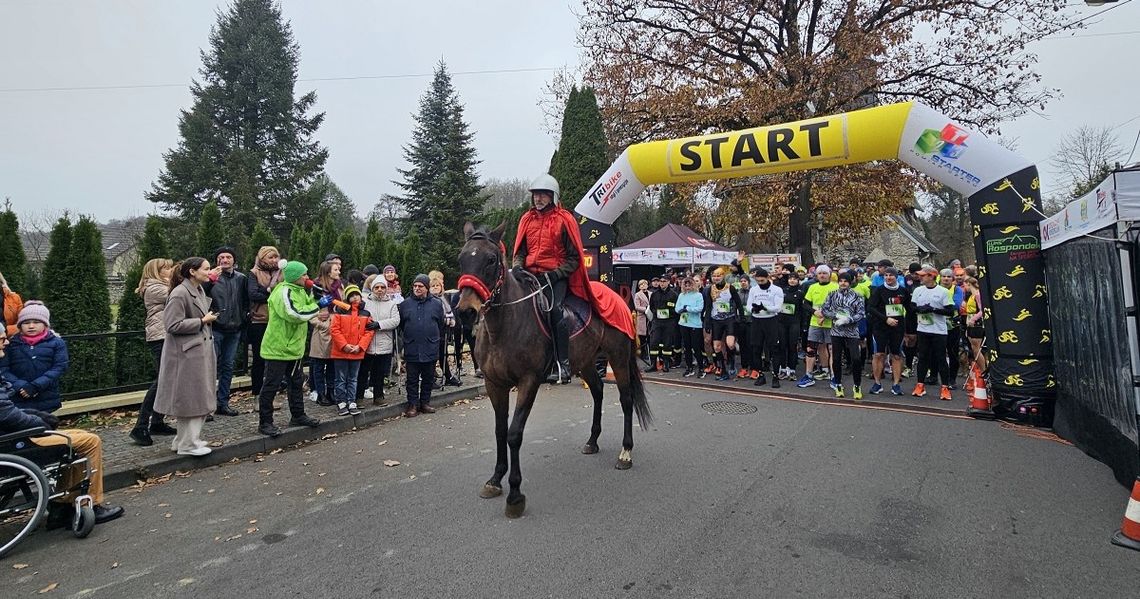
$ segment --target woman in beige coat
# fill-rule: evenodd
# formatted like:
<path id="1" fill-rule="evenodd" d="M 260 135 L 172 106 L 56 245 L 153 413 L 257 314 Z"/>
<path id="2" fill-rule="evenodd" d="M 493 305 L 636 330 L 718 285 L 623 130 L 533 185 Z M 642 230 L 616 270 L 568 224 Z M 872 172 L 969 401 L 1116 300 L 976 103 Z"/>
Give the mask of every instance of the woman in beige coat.
<path id="1" fill-rule="evenodd" d="M 153 356 L 156 369 L 160 366 L 165 332 L 163 324 L 163 314 L 169 292 L 171 274 L 173 270 L 173 261 L 165 258 L 150 259 L 144 266 L 139 285 L 135 291 L 143 300 L 146 312 L 145 321 L 145 340 L 148 348 Z M 155 379 L 148 390 L 141 405 L 136 423 L 129 436 L 136 445 L 149 446 L 153 444 L 152 435 L 173 435 L 177 432 L 163 421 L 163 415 L 153 411 L 158 383 L 156 374 Z"/>
<path id="2" fill-rule="evenodd" d="M 216 376 L 216 360 L 212 336 L 212 325 L 218 315 L 209 311 L 211 300 L 200 285 L 209 280 L 210 263 L 203 258 L 195 257 L 182 261 L 171 275 L 171 289 L 163 315 L 165 335 L 155 407 L 156 411 L 176 418 L 177 433 L 172 444 L 172 450 L 181 455 L 203 456 L 211 452 L 207 444 L 199 439 L 204 420 L 216 407 L 214 387 Z"/>

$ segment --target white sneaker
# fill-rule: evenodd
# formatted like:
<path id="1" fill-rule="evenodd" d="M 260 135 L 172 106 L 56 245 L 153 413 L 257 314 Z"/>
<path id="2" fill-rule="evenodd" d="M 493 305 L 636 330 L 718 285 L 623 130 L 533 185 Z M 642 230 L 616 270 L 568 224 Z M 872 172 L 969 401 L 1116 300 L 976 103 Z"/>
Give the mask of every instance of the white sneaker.
<path id="1" fill-rule="evenodd" d="M 356 415 L 362 413 L 355 402 L 349 402 L 348 406 L 348 410 L 349 414 Z"/>
<path id="2" fill-rule="evenodd" d="M 308 395 L 308 399 L 313 402 L 317 402 L 318 398 L 318 395 L 316 391 L 311 391 Z"/>
<path id="3" fill-rule="evenodd" d="M 372 389 L 366 389 L 363 393 L 363 397 L 364 399 L 368 399 L 370 400 L 374 398 L 374 394 Z"/>
<path id="4" fill-rule="evenodd" d="M 198 446 L 193 449 L 185 449 L 177 451 L 178 455 L 186 455 L 198 457 L 204 456 L 209 454 L 213 451 L 210 447 L 206 446 Z"/>

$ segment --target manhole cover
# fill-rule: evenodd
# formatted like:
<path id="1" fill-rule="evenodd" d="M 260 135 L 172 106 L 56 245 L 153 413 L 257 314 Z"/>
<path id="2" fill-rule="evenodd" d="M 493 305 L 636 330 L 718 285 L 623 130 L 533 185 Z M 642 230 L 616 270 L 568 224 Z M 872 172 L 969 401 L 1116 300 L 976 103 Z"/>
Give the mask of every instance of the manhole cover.
<path id="1" fill-rule="evenodd" d="M 708 412 L 713 413 L 736 415 L 750 414 L 757 411 L 757 407 L 748 403 L 725 401 L 715 401 L 701 404 L 702 409 Z"/>

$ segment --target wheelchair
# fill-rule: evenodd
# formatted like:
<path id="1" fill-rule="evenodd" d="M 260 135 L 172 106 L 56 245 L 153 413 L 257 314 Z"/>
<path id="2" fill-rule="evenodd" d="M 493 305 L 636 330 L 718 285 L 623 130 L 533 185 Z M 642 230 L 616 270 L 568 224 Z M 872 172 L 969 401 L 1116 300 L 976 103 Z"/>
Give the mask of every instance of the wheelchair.
<path id="1" fill-rule="evenodd" d="M 39 427 L 0 436 L 0 559 L 6 555 L 37 528 L 48 514 L 51 502 L 71 493 L 77 493 L 74 503 L 74 513 L 70 520 L 70 529 L 78 539 L 89 535 L 95 524 L 94 501 L 88 493 L 92 470 L 87 458 L 77 455 L 72 446 L 71 438 L 64 433 Z M 64 478 L 70 468 L 83 468 L 83 479 L 70 488 L 62 488 Z M 60 436 L 67 440 L 66 444 L 47 446 L 33 444 L 30 438 L 38 436 Z"/>

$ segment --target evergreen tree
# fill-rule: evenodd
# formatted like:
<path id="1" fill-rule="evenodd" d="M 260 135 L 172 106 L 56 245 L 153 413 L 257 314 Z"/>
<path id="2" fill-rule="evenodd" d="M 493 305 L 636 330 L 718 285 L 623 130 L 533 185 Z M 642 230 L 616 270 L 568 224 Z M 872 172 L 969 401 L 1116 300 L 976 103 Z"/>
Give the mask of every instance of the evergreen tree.
<path id="1" fill-rule="evenodd" d="M 143 235 L 139 243 L 136 263 L 127 274 L 123 295 L 119 303 L 115 329 L 119 332 L 136 331 L 138 335 L 117 338 L 115 343 L 116 385 L 127 385 L 150 381 L 154 375 L 157 365 L 153 363 L 153 356 L 146 346 L 144 333 L 146 311 L 142 297 L 136 293 L 145 263 L 154 258 L 169 258 L 170 254 L 160 219 L 152 215 L 147 220 Z"/>
<path id="2" fill-rule="evenodd" d="M 473 136 L 463 118 L 464 110 L 453 87 L 446 65 L 441 61 L 436 70 L 430 87 L 421 98 L 411 145 L 404 147 L 404 156 L 412 168 L 400 171 L 404 181 L 395 183 L 405 192 L 401 202 L 407 210 L 407 220 L 420 230 L 424 265 L 443 270 L 454 269 L 461 242 L 463 224 L 477 215 L 485 202 L 475 168 L 479 164 L 473 144 Z"/>
<path id="3" fill-rule="evenodd" d="M 309 265 L 314 273 L 327 254 L 332 253 L 337 241 L 339 235 L 331 216 L 327 214 L 319 229 L 319 237 L 314 234 L 314 239 L 319 239 L 319 243 L 314 243 L 311 249 L 311 254 L 314 260 Z"/>
<path id="4" fill-rule="evenodd" d="M 289 245 L 286 256 L 300 259 L 303 263 L 307 259 L 310 253 L 310 236 L 306 233 L 304 227 L 298 223 L 294 225 L 291 233 Z"/>
<path id="5" fill-rule="evenodd" d="M 4 212 L 0 212 L 0 271 L 4 276 L 10 289 L 17 293 L 28 295 L 26 259 L 19 232 L 19 224 L 18 219 L 11 207 L 11 201 L 6 201 Z"/>
<path id="6" fill-rule="evenodd" d="M 572 88 L 564 110 L 559 147 L 552 161 L 551 174 L 559 182 L 561 199 L 564 207 L 571 211 L 609 167 L 607 145 L 598 104 L 593 89 L 585 87 L 581 89 Z"/>
<path id="7" fill-rule="evenodd" d="M 361 262 L 365 264 L 372 264 L 382 269 L 387 264 L 386 260 L 389 260 L 387 248 L 387 242 L 383 234 L 380 230 L 378 221 L 373 216 L 370 220 L 367 226 Z"/>
<path id="8" fill-rule="evenodd" d="M 181 114 L 179 128 L 181 137 L 178 146 L 164 155 L 165 166 L 146 197 L 187 220 L 196 221 L 209 200 L 217 201 L 229 224 L 236 226 L 234 238 L 247 236 L 260 217 L 278 237 L 289 234 L 290 222 L 310 222 L 321 212 L 321 198 L 313 191 L 311 183 L 322 171 L 329 154 L 313 137 L 324 119 L 324 113 L 310 114 L 317 100 L 314 91 L 295 97 L 300 52 L 289 24 L 284 21 L 279 4 L 271 0 L 235 0 L 228 10 L 220 12 L 209 36 L 209 48 L 203 51 L 200 79 L 192 84 L 193 107 Z"/>
<path id="9" fill-rule="evenodd" d="M 251 266 L 256 255 L 260 248 L 266 246 L 271 246 L 278 247 L 278 242 L 274 235 L 262 221 L 258 221 L 254 228 L 248 243 L 248 249 L 242 253 L 241 259 L 246 261 Z M 238 264 L 239 270 L 248 270 L 248 267 L 242 268 Z"/>
<path id="10" fill-rule="evenodd" d="M 196 236 L 196 248 L 197 256 L 209 259 L 213 258 L 214 251 L 226 243 L 221 222 L 221 214 L 216 203 L 210 200 L 201 211 Z"/>
<path id="11" fill-rule="evenodd" d="M 104 333 L 110 331 L 112 319 L 100 233 L 95 222 L 88 217 L 82 217 L 74 227 L 68 266 L 65 270 L 67 287 L 65 298 L 61 303 L 66 309 L 62 311 L 63 321 L 58 324 L 65 336 L 86 333 Z M 105 388 L 114 385 L 115 375 L 113 369 L 108 367 L 107 358 L 113 355 L 114 346 L 111 338 L 75 339 L 69 341 L 70 366 L 62 381 L 64 392 Z M 53 326 L 59 320 L 53 312 Z"/>
<path id="12" fill-rule="evenodd" d="M 64 300 L 73 293 L 67 280 L 73 233 L 69 216 L 65 214 L 54 225 L 50 235 L 50 247 L 41 272 L 40 281 L 43 301 L 53 312 L 53 325 L 55 329 L 65 333 L 70 332 L 60 326 L 61 318 L 68 319 L 64 314 L 67 308 Z"/>
<path id="13" fill-rule="evenodd" d="M 410 292 L 410 283 L 417 274 L 425 274 L 431 269 L 424 265 L 421 240 L 417 232 L 412 232 L 405 239 L 401 249 L 402 258 L 399 268 L 399 272 L 401 279 L 407 281 L 405 294 Z"/>
<path id="14" fill-rule="evenodd" d="M 362 267 L 360 260 L 360 250 L 357 236 L 352 231 L 345 231 L 338 237 L 331 253 L 339 255 L 342 259 L 342 277 L 351 269 L 358 269 Z"/>

